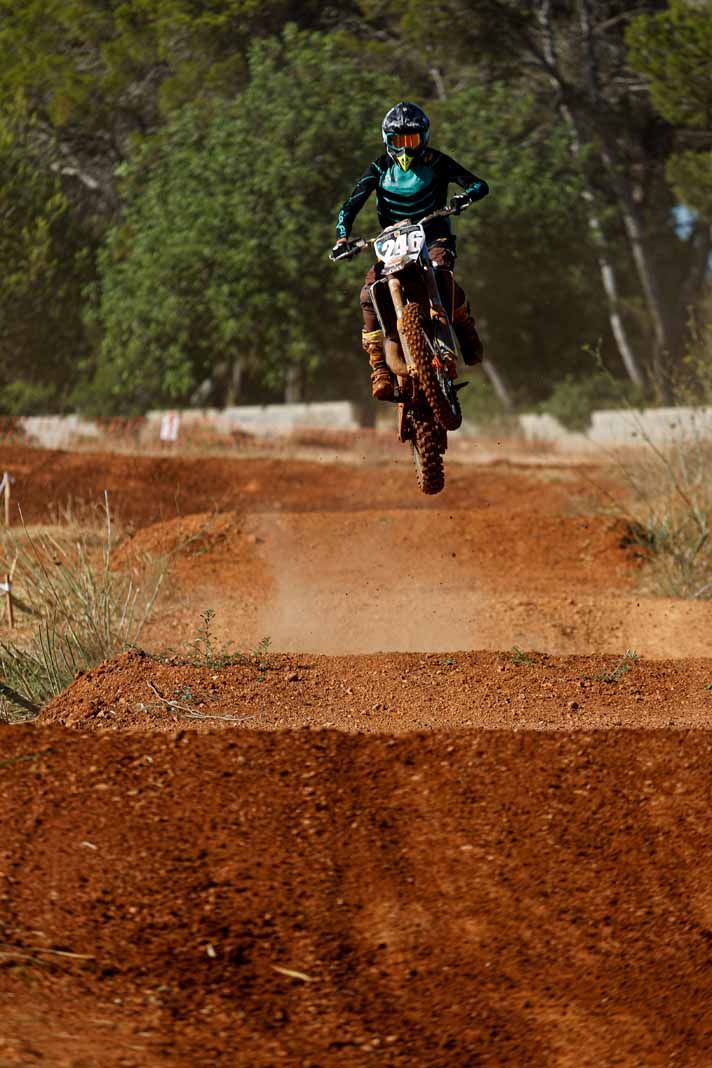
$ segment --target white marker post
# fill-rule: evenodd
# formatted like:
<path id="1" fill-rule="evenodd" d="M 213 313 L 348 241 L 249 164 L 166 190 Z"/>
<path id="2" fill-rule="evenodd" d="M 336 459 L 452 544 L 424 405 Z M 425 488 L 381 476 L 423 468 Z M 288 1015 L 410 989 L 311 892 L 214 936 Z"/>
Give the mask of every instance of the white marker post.
<path id="1" fill-rule="evenodd" d="M 12 597 L 12 577 L 11 573 L 5 573 L 5 583 L 0 583 L 0 588 L 5 594 L 6 610 L 7 622 L 10 630 L 14 628 L 14 611 Z"/>
<path id="2" fill-rule="evenodd" d="M 177 441 L 180 427 L 180 413 L 177 411 L 166 411 L 161 418 L 159 437 L 161 442 L 166 443 L 174 443 Z"/>
<path id="3" fill-rule="evenodd" d="M 4 501 L 4 522 L 6 527 L 10 527 L 10 513 L 11 491 L 11 484 L 13 479 L 9 472 L 4 472 L 0 488 L 2 490 Z"/>

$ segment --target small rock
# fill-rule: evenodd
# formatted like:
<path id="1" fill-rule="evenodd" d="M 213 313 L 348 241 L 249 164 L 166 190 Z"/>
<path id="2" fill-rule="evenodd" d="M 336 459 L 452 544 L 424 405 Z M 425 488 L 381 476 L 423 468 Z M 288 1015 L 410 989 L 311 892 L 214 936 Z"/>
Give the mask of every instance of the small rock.
<path id="1" fill-rule="evenodd" d="M 300 680 L 300 676 L 299 676 L 298 672 L 294 671 L 286 674 L 286 681 L 291 682 L 296 682 Z"/>
<path id="2" fill-rule="evenodd" d="M 568 703 L 568 709 L 573 712 L 579 710 L 579 703 L 574 700 L 573 700 Z"/>

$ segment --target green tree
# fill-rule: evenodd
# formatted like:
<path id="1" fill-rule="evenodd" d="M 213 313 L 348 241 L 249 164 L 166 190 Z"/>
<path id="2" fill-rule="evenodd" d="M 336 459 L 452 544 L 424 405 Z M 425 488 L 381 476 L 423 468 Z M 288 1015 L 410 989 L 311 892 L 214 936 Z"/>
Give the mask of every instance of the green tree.
<path id="1" fill-rule="evenodd" d="M 289 26 L 281 38 L 255 43 L 248 54 L 249 83 L 233 102 L 220 101 L 205 109 L 186 106 L 160 134 L 144 144 L 124 171 L 122 185 L 125 207 L 121 223 L 113 228 L 100 257 L 101 286 L 95 309 L 104 336 L 95 381 L 95 396 L 117 408 L 186 400 L 216 365 L 223 367 L 227 400 L 238 369 L 245 369 L 269 387 L 280 388 L 313 372 L 329 355 L 338 360 L 344 329 L 352 337 L 357 321 L 358 266 L 343 272 L 338 283 L 328 258 L 336 209 L 377 144 L 383 92 L 394 92 L 344 55 L 335 39 Z"/>
<path id="2" fill-rule="evenodd" d="M 633 20 L 626 35 L 632 66 L 647 79 L 653 103 L 662 117 L 676 128 L 675 151 L 666 164 L 667 177 L 682 202 L 712 222 L 712 76 L 712 6 L 683 0 L 672 0 L 668 10 L 655 15 L 643 15 Z"/>
<path id="3" fill-rule="evenodd" d="M 432 106 L 433 142 L 487 180 L 492 194 L 458 219 L 458 277 L 469 295 L 475 316 L 482 320 L 487 350 L 521 402 L 543 399 L 559 376 L 585 370 L 587 361 L 581 345 L 606 334 L 606 309 L 597 284 L 595 250 L 591 242 L 580 238 L 586 231 L 585 207 L 581 197 L 583 178 L 570 157 L 566 128 L 556 118 L 542 114 L 535 96 L 501 83 L 483 85 L 474 77 L 457 92 Z"/>
<path id="4" fill-rule="evenodd" d="M 9 128 L 0 126 L 0 259 L 4 265 L 0 281 L 0 411 L 11 414 L 64 408 L 68 403 L 86 345 L 81 318 L 81 289 L 92 276 L 92 234 L 73 214 L 58 177 L 38 171 L 21 140 Z"/>
<path id="5" fill-rule="evenodd" d="M 278 0 L 266 6 L 249 0 L 57 0 L 0 0 L 0 202 L 3 206 L 4 277 L 0 285 L 0 307 L 3 311 L 4 406 L 25 410 L 33 406 L 65 406 L 81 359 L 96 340 L 82 326 L 81 290 L 93 276 L 96 242 L 121 211 L 116 171 L 185 101 L 208 103 L 218 94 L 231 95 L 245 86 L 247 74 L 246 52 L 251 41 L 272 33 L 291 17 L 308 26 L 329 18 L 315 1 Z M 19 381 L 11 388 L 15 366 L 35 382 L 31 388 Z"/>
<path id="6" fill-rule="evenodd" d="M 311 27 L 325 18 L 316 0 L 274 0 L 268 5 L 255 4 L 253 0 L 53 0 L 0 0 L 0 113 L 26 120 L 38 159 L 44 159 L 46 147 L 58 146 L 62 175 L 74 185 L 69 194 L 91 199 L 111 216 L 117 206 L 114 170 L 127 156 L 133 138 L 146 136 L 161 126 L 164 116 L 184 103 L 233 93 L 246 84 L 246 52 L 252 40 L 277 33 L 289 18 Z"/>

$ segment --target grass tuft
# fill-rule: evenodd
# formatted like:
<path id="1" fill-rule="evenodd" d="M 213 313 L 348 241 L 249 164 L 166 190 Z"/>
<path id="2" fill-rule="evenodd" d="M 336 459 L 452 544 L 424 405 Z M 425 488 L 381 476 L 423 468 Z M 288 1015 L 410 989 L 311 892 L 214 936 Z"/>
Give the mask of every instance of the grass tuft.
<path id="1" fill-rule="evenodd" d="M 525 665 L 530 666 L 534 664 L 535 662 L 534 658 L 516 645 L 513 645 L 510 654 L 511 662 L 520 666 Z"/>
<path id="2" fill-rule="evenodd" d="M 691 599 L 712 599 L 712 481 L 709 474 L 712 463 L 712 445 L 708 428 L 693 424 L 688 433 L 669 445 L 660 446 L 642 433 L 644 449 L 638 459 L 618 462 L 618 469 L 628 489 L 626 544 L 636 546 L 644 563 L 644 582 L 650 592 L 658 595 Z"/>
<path id="3" fill-rule="evenodd" d="M 7 638 L 0 640 L 0 718 L 12 723 L 33 717 L 41 707 L 67 687 L 77 674 L 135 646 L 161 586 L 164 571 L 160 564 L 145 562 L 139 580 L 114 568 L 115 535 L 108 503 L 105 496 L 102 528 L 46 528 L 33 532 L 24 526 L 19 532 L 9 532 L 4 539 L 5 555 L 14 557 L 13 596 L 18 613 L 30 617 L 30 626 L 21 626 Z"/>
<path id="4" fill-rule="evenodd" d="M 631 670 L 639 658 L 638 654 L 633 650 L 626 650 L 621 659 L 612 667 L 592 677 L 595 681 L 603 682 L 609 684 L 615 684 Z"/>
<path id="5" fill-rule="evenodd" d="M 184 653 L 171 649 L 164 650 L 156 658 L 163 662 L 182 663 L 197 667 L 207 667 L 215 669 L 238 665 L 250 666 L 260 673 L 264 673 L 271 668 L 269 653 L 271 642 L 270 637 L 263 637 L 249 653 L 238 650 L 229 643 L 219 643 L 213 631 L 215 612 L 212 608 L 208 608 L 200 613 L 200 620 L 195 631 L 195 636 L 188 644 L 188 650 Z M 259 673 L 257 681 L 264 681 L 265 676 Z"/>

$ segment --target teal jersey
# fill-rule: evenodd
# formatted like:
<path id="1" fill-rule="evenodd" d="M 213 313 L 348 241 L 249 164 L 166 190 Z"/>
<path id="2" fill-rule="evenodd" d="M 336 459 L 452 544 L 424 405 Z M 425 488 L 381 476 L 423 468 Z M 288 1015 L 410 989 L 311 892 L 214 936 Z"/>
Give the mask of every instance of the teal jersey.
<path id="1" fill-rule="evenodd" d="M 349 237 L 355 217 L 375 189 L 377 212 L 380 224 L 385 227 L 406 219 L 417 220 L 447 205 L 448 184 L 455 182 L 474 201 L 481 199 L 489 192 L 487 183 L 464 168 L 450 157 L 434 149 L 426 148 L 405 172 L 387 153 L 371 163 L 340 210 L 336 226 L 337 238 Z M 451 234 L 449 219 L 437 219 L 426 225 L 428 242 Z"/>

